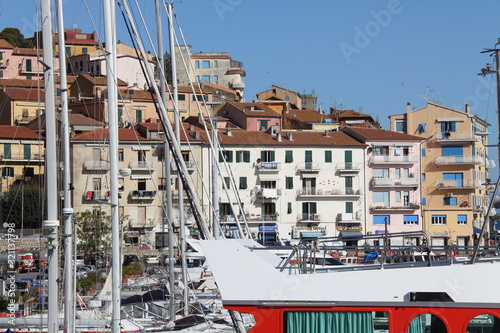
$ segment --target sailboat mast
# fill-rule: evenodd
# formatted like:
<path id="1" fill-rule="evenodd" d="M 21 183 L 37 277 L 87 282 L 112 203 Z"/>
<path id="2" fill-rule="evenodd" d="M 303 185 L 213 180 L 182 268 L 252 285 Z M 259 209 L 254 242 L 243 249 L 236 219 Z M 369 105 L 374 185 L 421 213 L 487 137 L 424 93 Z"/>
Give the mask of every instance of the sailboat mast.
<path id="1" fill-rule="evenodd" d="M 113 0 L 103 0 L 105 32 L 105 48 L 107 68 L 107 83 L 109 138 L 110 172 L 110 192 L 112 235 L 112 322 L 111 329 L 113 333 L 119 333 L 121 330 L 120 326 L 121 298 L 121 268 L 122 264 L 121 251 L 121 239 L 119 218 L 118 185 L 118 146 L 119 142 L 118 133 L 118 116 L 116 64 L 116 33 L 115 6 Z"/>
<path id="2" fill-rule="evenodd" d="M 43 52 L 45 95 L 46 127 L 45 166 L 47 197 L 47 220 L 43 220 L 43 227 L 50 230 L 48 238 L 48 277 L 49 275 L 48 288 L 49 295 L 48 302 L 48 333 L 54 333 L 59 332 L 58 309 L 59 295 L 57 282 L 59 273 L 58 262 L 58 229 L 59 223 L 57 209 L 57 163 L 56 140 L 55 99 L 54 65 L 53 52 L 52 17 L 50 0 L 41 0 L 41 20 L 42 24 Z"/>
<path id="3" fill-rule="evenodd" d="M 165 218 L 168 224 L 168 259 L 169 266 L 168 270 L 169 274 L 169 283 L 170 297 L 169 308 L 170 318 L 175 317 L 175 280 L 173 256 L 174 248 L 174 237 L 172 219 L 173 215 L 171 202 L 172 202 L 171 180 L 170 157 L 170 153 L 169 143 L 166 134 L 164 134 L 164 155 L 165 177 L 165 201 L 164 208 L 166 205 L 166 218 Z M 161 14 L 160 0 L 155 0 L 156 23 L 157 27 L 158 53 L 158 63 L 160 83 L 160 89 L 162 103 L 166 106 L 166 87 L 165 64 L 163 38 L 163 32 Z M 164 249 L 164 243 L 165 223 L 163 223 L 162 230 L 162 249 Z"/>
<path id="4" fill-rule="evenodd" d="M 63 214 L 65 222 L 64 229 L 64 256 L 65 260 L 64 265 L 64 301 L 64 327 L 69 331 L 74 331 L 74 314 L 73 310 L 74 296 L 73 265 L 73 254 L 72 221 L 73 208 L 71 203 L 70 180 L 70 150 L 69 143 L 70 137 L 69 120 L 67 98 L 68 94 L 67 87 L 66 56 L 65 50 L 64 27 L 64 20 L 62 0 L 56 0 L 57 10 L 57 16 L 58 38 L 59 63 L 61 99 L 61 107 L 62 123 L 61 128 L 62 144 L 63 166 L 63 182 L 62 186 L 64 195 L 64 201 Z"/>

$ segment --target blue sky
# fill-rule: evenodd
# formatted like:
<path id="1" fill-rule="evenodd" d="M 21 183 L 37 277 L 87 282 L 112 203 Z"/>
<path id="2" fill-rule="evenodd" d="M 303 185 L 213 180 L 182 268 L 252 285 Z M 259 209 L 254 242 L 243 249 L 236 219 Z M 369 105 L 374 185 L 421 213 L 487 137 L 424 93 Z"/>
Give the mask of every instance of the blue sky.
<path id="1" fill-rule="evenodd" d="M 366 0 L 346 1 L 337 0 L 289 1 L 239 0 L 184 0 L 173 5 L 184 34 L 193 51 L 228 51 L 234 59 L 243 62 L 247 75 L 245 79 L 247 101 L 251 101 L 257 92 L 264 90 L 275 84 L 300 92 L 315 92 L 323 109 L 328 110 L 330 106 L 346 109 L 362 110 L 378 119 L 384 128 L 389 129 L 388 115 L 405 112 L 407 101 L 417 108 L 425 106 L 427 100 L 463 111 L 466 103 L 471 104 L 471 112 L 492 123 L 490 144 L 497 144 L 498 127 L 494 76 L 478 77 L 477 72 L 494 59 L 480 53 L 483 48 L 493 48 L 500 34 L 500 2 L 492 0 L 475 1 L 469 0 L 388 0 L 380 1 Z M 0 29 L 11 26 L 19 27 L 26 36 L 30 36 L 37 27 L 36 1 L 0 1 Z M 94 28 L 82 0 L 64 0 L 66 27 L 78 27 L 86 31 L 96 30 L 102 33 L 102 12 L 97 9 L 102 1 L 88 0 Z M 153 23 L 154 0 L 140 0 L 146 21 Z M 118 39 L 130 43 L 119 15 Z M 497 149 L 490 149 L 490 157 L 496 159 Z M 151 26 L 153 37 L 156 30 Z"/>

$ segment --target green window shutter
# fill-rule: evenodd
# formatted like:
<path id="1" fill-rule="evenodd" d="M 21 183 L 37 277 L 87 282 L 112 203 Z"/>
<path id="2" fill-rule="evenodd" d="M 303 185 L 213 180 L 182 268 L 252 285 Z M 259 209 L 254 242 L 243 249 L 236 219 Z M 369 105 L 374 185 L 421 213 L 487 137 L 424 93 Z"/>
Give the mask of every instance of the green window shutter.
<path id="1" fill-rule="evenodd" d="M 28 72 L 32 72 L 32 60 L 30 59 L 26 59 L 26 71 Z"/>
<path id="2" fill-rule="evenodd" d="M 25 144 L 24 147 L 24 159 L 28 159 L 27 160 L 31 159 L 31 145 L 27 144 Z"/>
<path id="3" fill-rule="evenodd" d="M 226 151 L 227 155 L 227 162 L 232 163 L 233 161 L 233 151 Z"/>
<path id="4" fill-rule="evenodd" d="M 332 161 L 332 151 L 328 150 L 326 151 L 325 152 L 325 163 L 331 163 Z"/>
<path id="5" fill-rule="evenodd" d="M 266 157 L 266 151 L 261 151 L 261 161 L 263 162 L 267 162 Z"/>
<path id="6" fill-rule="evenodd" d="M 345 187 L 348 188 L 352 188 L 353 186 L 353 177 L 346 177 L 344 178 L 345 180 Z"/>
<path id="7" fill-rule="evenodd" d="M 345 205 L 345 209 L 346 213 L 353 213 L 353 202 L 346 202 Z"/>
<path id="8" fill-rule="evenodd" d="M 317 203 L 315 202 L 311 203 L 310 204 L 310 213 L 316 214 L 317 212 Z"/>
<path id="9" fill-rule="evenodd" d="M 275 157 L 275 151 L 270 151 L 270 160 L 271 162 L 276 160 Z"/>
<path id="10" fill-rule="evenodd" d="M 121 122 L 119 123 L 123 122 L 123 108 L 118 108 L 118 122 Z"/>
<path id="11" fill-rule="evenodd" d="M 14 168 L 12 167 L 5 167 L 3 168 L 2 169 L 2 177 L 13 177 L 14 175 Z"/>
<path id="12" fill-rule="evenodd" d="M 292 212 L 292 204 L 293 203 L 289 202 L 287 204 L 287 214 L 291 214 Z"/>
<path id="13" fill-rule="evenodd" d="M 4 144 L 4 158 L 7 159 L 11 159 L 11 144 Z"/>
<path id="14" fill-rule="evenodd" d="M 240 177 L 239 182 L 239 189 L 247 189 L 247 177 Z"/>
<path id="15" fill-rule="evenodd" d="M 222 163 L 224 161 L 222 151 L 220 151 L 219 154 L 219 162 Z"/>
<path id="16" fill-rule="evenodd" d="M 312 151 L 308 150 L 309 151 L 305 151 L 305 162 L 310 162 L 314 161 L 312 159 Z"/>
<path id="17" fill-rule="evenodd" d="M 352 151 L 345 151 L 344 156 L 344 160 L 347 164 L 348 163 L 352 162 Z"/>
<path id="18" fill-rule="evenodd" d="M 136 110 L 136 122 L 142 122 L 142 110 Z"/>
<path id="19" fill-rule="evenodd" d="M 293 189 L 293 177 L 285 177 L 286 179 L 286 189 Z"/>
<path id="20" fill-rule="evenodd" d="M 293 151 L 289 150 L 285 152 L 285 163 L 293 163 Z"/>
<path id="21" fill-rule="evenodd" d="M 241 162 L 241 158 L 242 152 L 240 151 L 236 151 L 236 158 L 235 156 L 236 160 L 236 163 L 240 163 Z"/>
<path id="22" fill-rule="evenodd" d="M 249 163 L 250 161 L 250 151 L 243 151 L 243 160 L 245 163 Z"/>

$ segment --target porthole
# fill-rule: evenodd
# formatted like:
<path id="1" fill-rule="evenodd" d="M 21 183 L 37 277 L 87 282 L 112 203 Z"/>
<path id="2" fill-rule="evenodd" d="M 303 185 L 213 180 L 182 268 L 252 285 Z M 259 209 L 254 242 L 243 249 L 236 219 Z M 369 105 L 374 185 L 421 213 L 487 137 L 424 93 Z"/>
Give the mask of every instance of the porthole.
<path id="1" fill-rule="evenodd" d="M 414 318 L 410 323 L 408 329 L 408 333 L 426 333 L 430 332 L 435 333 L 447 333 L 446 325 L 444 323 L 438 316 L 431 314 L 425 313 L 427 314 L 422 314 Z"/>
<path id="2" fill-rule="evenodd" d="M 476 316 L 469 321 L 467 328 L 467 333 L 493 333 L 500 332 L 500 319 L 495 316 L 488 314 L 483 314 Z"/>

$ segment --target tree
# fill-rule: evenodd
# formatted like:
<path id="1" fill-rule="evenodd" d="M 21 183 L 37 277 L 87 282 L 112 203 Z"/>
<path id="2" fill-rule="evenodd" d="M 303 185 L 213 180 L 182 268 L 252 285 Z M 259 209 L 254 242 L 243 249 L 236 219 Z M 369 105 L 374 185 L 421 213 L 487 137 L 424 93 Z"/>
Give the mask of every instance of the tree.
<path id="1" fill-rule="evenodd" d="M 11 185 L 8 191 L 3 196 L 2 206 L 3 222 L 16 223 L 17 228 L 21 228 L 21 223 L 23 228 L 30 229 L 36 229 L 40 228 L 41 224 L 45 217 L 45 197 L 42 188 L 37 184 L 19 182 Z"/>
<path id="2" fill-rule="evenodd" d="M 18 28 L 7 27 L 0 32 L 0 39 L 4 39 L 9 42 L 12 46 L 17 47 L 27 48 L 30 47 L 30 41 L 26 39 L 25 38 Z"/>
<path id="3" fill-rule="evenodd" d="M 77 251 L 87 257 L 89 257 L 92 252 L 105 251 L 109 249 L 111 228 L 111 217 L 104 212 L 99 210 L 88 211 L 75 213 L 72 220 L 77 224 Z"/>
<path id="4" fill-rule="evenodd" d="M 173 84 L 172 79 L 172 67 L 171 57 L 169 53 L 165 53 L 164 58 L 164 68 L 166 80 L 167 84 L 171 85 Z"/>

